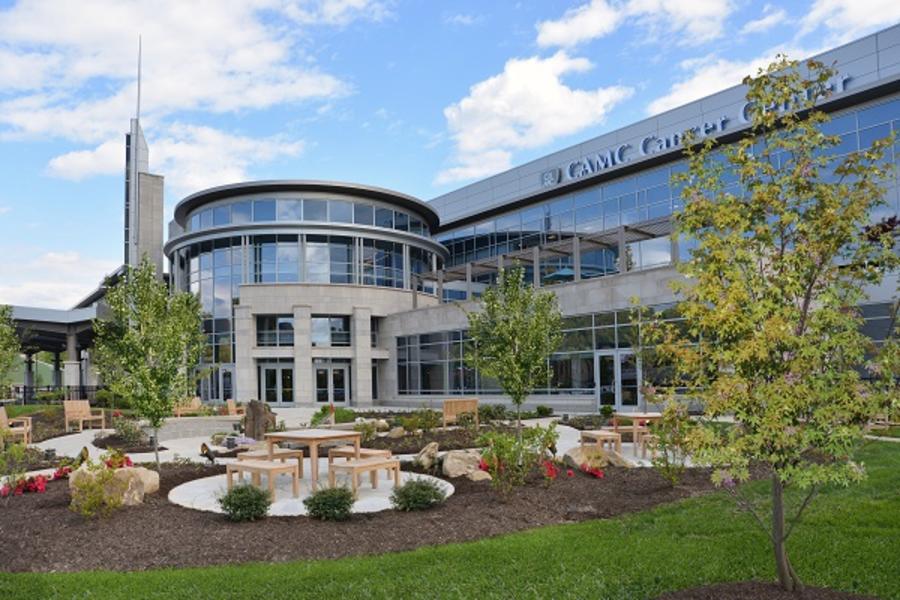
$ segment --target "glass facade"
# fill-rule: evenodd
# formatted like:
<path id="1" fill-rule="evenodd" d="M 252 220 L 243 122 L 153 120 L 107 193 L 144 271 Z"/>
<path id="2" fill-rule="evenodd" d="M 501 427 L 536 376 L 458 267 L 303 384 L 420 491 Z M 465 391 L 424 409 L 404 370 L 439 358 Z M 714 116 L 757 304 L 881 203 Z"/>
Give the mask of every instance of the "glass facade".
<path id="1" fill-rule="evenodd" d="M 431 234 L 428 224 L 413 213 L 367 202 L 338 199 L 306 198 L 299 196 L 279 197 L 243 198 L 231 201 L 225 201 L 193 211 L 187 219 L 186 231 L 193 232 L 236 224 L 274 222 L 323 222 L 365 225 L 412 233 L 427 237 Z"/>
<path id="2" fill-rule="evenodd" d="M 311 319 L 311 339 L 313 347 L 347 347 L 351 346 L 350 316 L 336 315 L 313 315 Z"/>
<path id="3" fill-rule="evenodd" d="M 292 315 L 258 315 L 256 318 L 256 332 L 257 346 L 264 347 L 280 347 L 285 346 L 289 347 L 294 345 L 294 320 Z"/>

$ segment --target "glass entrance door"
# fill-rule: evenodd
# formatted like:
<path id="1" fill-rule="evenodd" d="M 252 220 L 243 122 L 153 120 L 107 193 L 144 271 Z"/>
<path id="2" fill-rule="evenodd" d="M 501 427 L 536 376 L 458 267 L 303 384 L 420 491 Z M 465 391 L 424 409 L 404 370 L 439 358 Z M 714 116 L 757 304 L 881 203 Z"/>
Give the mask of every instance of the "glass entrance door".
<path id="1" fill-rule="evenodd" d="M 349 365 L 337 364 L 323 364 L 314 366 L 314 377 L 316 401 L 320 403 L 347 404 L 350 398 L 350 388 Z"/>
<path id="2" fill-rule="evenodd" d="M 261 392 L 260 396 L 268 403 L 279 404 L 290 404 L 294 402 L 293 366 L 277 364 L 267 364 L 259 366 L 260 376 L 260 384 Z"/>
<path id="3" fill-rule="evenodd" d="M 595 379 L 597 383 L 596 395 L 598 408 L 604 405 L 612 406 L 617 411 L 637 408 L 640 400 L 640 383 L 641 379 L 640 362 L 632 350 L 607 350 L 595 352 Z"/>

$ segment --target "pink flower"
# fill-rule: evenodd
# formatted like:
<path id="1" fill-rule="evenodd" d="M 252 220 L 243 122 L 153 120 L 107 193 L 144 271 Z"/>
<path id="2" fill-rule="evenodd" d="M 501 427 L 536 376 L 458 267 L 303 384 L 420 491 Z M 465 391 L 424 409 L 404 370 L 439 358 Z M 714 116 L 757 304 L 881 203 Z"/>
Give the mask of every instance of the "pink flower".
<path id="1" fill-rule="evenodd" d="M 574 473 L 573 469 L 569 468 L 566 472 L 568 477 L 573 477 L 574 475 Z"/>

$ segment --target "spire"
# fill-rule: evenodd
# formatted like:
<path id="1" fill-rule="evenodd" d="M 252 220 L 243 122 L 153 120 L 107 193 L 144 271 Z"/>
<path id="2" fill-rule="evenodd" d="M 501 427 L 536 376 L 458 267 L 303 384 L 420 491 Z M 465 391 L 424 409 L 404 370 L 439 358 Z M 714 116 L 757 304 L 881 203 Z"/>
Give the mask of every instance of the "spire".
<path id="1" fill-rule="evenodd" d="M 142 49 L 142 42 L 141 35 L 139 35 L 138 57 L 137 62 L 137 98 L 136 115 L 136 119 L 140 120 L 141 92 L 141 71 Z"/>

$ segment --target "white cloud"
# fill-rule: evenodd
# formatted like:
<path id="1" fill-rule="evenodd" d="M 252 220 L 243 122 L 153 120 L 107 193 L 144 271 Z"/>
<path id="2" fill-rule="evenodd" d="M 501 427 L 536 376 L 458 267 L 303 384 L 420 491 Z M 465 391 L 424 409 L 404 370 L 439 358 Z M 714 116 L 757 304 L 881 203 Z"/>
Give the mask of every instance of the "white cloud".
<path id="1" fill-rule="evenodd" d="M 587 71 L 594 67 L 586 58 L 571 57 L 562 50 L 547 58 L 534 57 L 508 60 L 502 73 L 471 86 L 468 96 L 444 109 L 450 134 L 455 144 L 455 164 L 439 173 L 435 181 L 440 184 L 489 175 L 510 167 L 512 151 L 542 146 L 562 136 L 570 135 L 603 122 L 609 111 L 617 104 L 631 95 L 633 90 L 622 86 L 603 87 L 592 90 L 572 89 L 561 80 L 565 75 Z"/>
<path id="2" fill-rule="evenodd" d="M 571 47 L 612 33 L 621 25 L 629 20 L 650 30 L 650 37 L 677 36 L 681 45 L 693 45 L 705 43 L 722 35 L 725 21 L 733 9 L 732 0 L 628 0 L 621 2 L 606 0 L 591 0 L 589 3 L 567 10 L 560 19 L 539 22 L 536 26 L 538 31 L 537 42 L 541 47 Z"/>
<path id="3" fill-rule="evenodd" d="M 7 206 L 0 206 L 0 216 L 7 214 L 12 210 L 11 207 Z"/>
<path id="4" fill-rule="evenodd" d="M 483 16 L 470 14 L 461 13 L 461 14 L 444 15 L 443 22 L 449 25 L 462 26 L 466 27 L 475 25 L 480 23 L 484 20 Z"/>
<path id="5" fill-rule="evenodd" d="M 198 110 L 220 113 L 262 109 L 277 105 L 340 97 L 352 91 L 348 84 L 321 70 L 304 50 L 304 28 L 316 25 L 343 25 L 360 18 L 382 18 L 385 4 L 371 0 L 203 0 L 195 2 L 168 0 L 123 3 L 117 0 L 51 1 L 23 0 L 0 12 L 0 88 L 5 92 L 0 105 L 0 136 L 36 138 L 56 137 L 83 143 L 101 143 L 120 133 L 135 110 L 136 87 L 135 83 L 137 36 L 143 36 L 143 108 L 147 123 L 155 123 L 181 111 Z"/>
<path id="6" fill-rule="evenodd" d="M 810 33 L 823 25 L 836 34 L 838 42 L 846 42 L 883 27 L 891 25 L 900 20 L 900 3 L 895 0 L 815 0 L 802 22 L 801 34 Z"/>
<path id="7" fill-rule="evenodd" d="M 82 256 L 78 252 L 70 251 L 57 252 L 31 248 L 8 248 L 0 248 L 6 258 L 0 265 L 0 303 L 64 309 L 70 308 L 98 286 L 108 274 L 119 266 L 115 261 Z"/>
<path id="8" fill-rule="evenodd" d="M 298 156 L 305 146 L 302 140 L 290 140 L 282 136 L 255 138 L 231 134 L 214 128 L 180 123 L 175 123 L 164 128 L 162 135 L 147 140 L 151 150 L 151 171 L 165 175 L 168 193 L 179 197 L 203 188 L 246 180 L 250 166 L 262 164 L 284 157 Z M 52 158 L 48 168 L 50 174 L 67 179 L 78 180 L 95 175 L 120 173 L 124 167 L 121 139 L 114 139 L 103 143 L 91 150 L 76 151 Z"/>
<path id="9" fill-rule="evenodd" d="M 787 14 L 785 10 L 768 4 L 764 6 L 763 14 L 760 18 L 747 22 L 740 30 L 740 34 L 751 34 L 764 32 L 786 21 L 787 19 Z"/>

